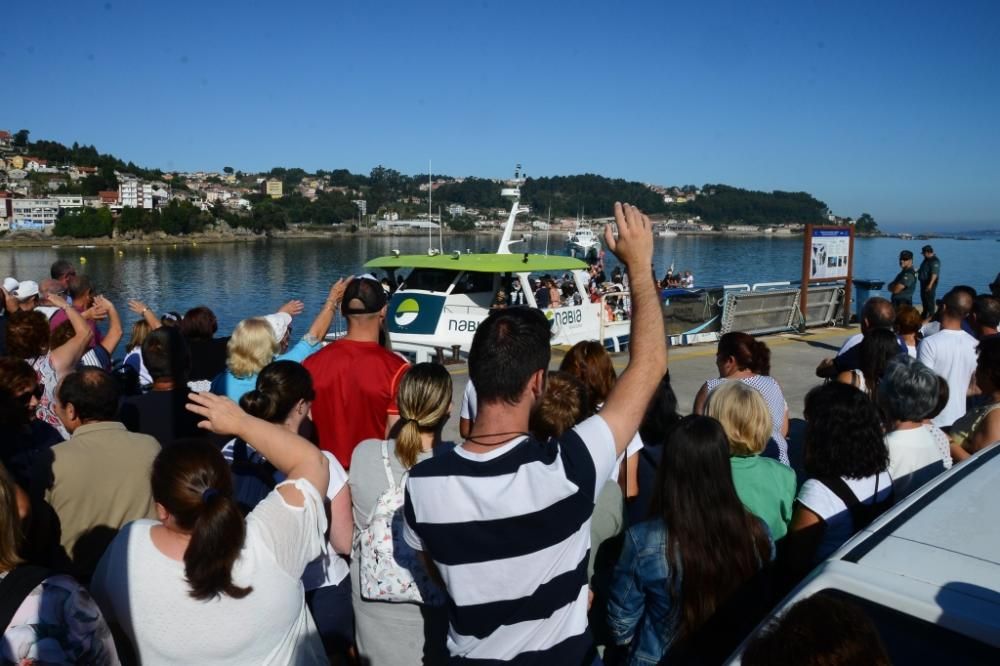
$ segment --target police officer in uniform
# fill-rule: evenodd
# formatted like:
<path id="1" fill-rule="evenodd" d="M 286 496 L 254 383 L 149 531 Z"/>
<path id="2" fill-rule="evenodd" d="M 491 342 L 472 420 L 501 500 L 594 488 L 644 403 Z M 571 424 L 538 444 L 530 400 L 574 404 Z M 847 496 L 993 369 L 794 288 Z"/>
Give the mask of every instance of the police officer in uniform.
<path id="1" fill-rule="evenodd" d="M 901 269 L 900 271 L 889 286 L 889 290 L 892 294 L 891 301 L 893 306 L 897 308 L 902 305 L 912 305 L 912 299 L 917 279 L 917 275 L 913 267 L 913 256 L 912 252 L 908 250 L 900 251 L 899 260 Z"/>
<path id="2" fill-rule="evenodd" d="M 923 260 L 918 271 L 918 277 L 920 284 L 920 290 L 923 318 L 929 320 L 934 316 L 936 307 L 935 292 L 939 280 L 940 266 L 940 259 L 936 257 L 932 245 L 926 245 L 922 247 Z"/>

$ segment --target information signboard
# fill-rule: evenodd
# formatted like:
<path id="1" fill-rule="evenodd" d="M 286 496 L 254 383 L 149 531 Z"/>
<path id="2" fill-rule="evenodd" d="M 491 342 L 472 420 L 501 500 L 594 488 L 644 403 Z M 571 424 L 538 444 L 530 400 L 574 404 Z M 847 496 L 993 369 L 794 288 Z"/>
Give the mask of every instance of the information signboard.
<path id="1" fill-rule="evenodd" d="M 810 284 L 842 280 L 846 282 L 844 290 L 844 310 L 843 318 L 845 325 L 849 323 L 853 270 L 854 226 L 820 226 L 806 225 L 804 240 L 800 302 L 803 323 L 807 321 L 808 291 Z"/>
<path id="2" fill-rule="evenodd" d="M 833 229 L 823 228 L 813 228 L 810 251 L 810 281 L 830 279 L 843 279 L 847 277 L 850 257 L 850 231 L 846 228 Z"/>

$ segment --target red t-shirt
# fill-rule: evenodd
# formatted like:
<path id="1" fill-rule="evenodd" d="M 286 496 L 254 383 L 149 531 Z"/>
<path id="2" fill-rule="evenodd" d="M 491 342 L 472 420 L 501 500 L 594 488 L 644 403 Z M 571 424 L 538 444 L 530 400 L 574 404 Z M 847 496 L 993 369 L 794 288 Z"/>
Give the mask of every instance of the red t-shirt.
<path id="1" fill-rule="evenodd" d="M 364 439 L 385 437 L 387 414 L 397 414 L 396 393 L 399 381 L 408 366 L 407 362 L 399 356 L 382 348 L 378 343 L 347 340 L 339 340 L 306 358 L 303 364 L 312 376 L 316 397 L 312 405 L 312 415 L 321 448 L 333 454 L 346 470 L 349 466 L 354 448 Z"/>

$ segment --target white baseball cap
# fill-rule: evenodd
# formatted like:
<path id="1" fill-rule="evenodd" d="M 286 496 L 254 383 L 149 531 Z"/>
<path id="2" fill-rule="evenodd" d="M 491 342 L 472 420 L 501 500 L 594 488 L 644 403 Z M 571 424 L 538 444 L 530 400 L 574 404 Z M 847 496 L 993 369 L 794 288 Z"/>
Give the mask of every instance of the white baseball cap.
<path id="1" fill-rule="evenodd" d="M 14 294 L 18 300 L 23 301 L 31 297 L 39 294 L 39 286 L 37 282 L 28 280 L 19 283 L 16 290 L 15 289 Z"/>
<path id="2" fill-rule="evenodd" d="M 19 281 L 13 277 L 6 277 L 3 281 L 3 289 L 9 293 L 13 293 L 17 289 L 19 285 Z"/>
<path id="3" fill-rule="evenodd" d="M 270 326 L 276 341 L 280 342 L 284 337 L 292 320 L 291 315 L 285 312 L 280 312 L 267 315 L 264 318 Z"/>

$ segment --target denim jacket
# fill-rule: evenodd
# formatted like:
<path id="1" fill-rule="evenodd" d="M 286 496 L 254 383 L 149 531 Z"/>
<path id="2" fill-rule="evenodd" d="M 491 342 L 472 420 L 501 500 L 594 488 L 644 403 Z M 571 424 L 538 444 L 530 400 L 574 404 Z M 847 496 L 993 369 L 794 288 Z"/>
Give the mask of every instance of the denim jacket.
<path id="1" fill-rule="evenodd" d="M 669 568 L 666 557 L 667 531 L 662 519 L 656 518 L 634 525 L 626 532 L 622 552 L 615 569 L 608 607 L 608 621 L 616 644 L 632 643 L 629 665 L 658 664 L 671 645 L 679 622 L 680 605 L 674 601 L 680 591 L 681 573 L 680 568 Z"/>
<path id="2" fill-rule="evenodd" d="M 659 664 L 674 642 L 680 619 L 680 594 L 682 575 L 680 563 L 667 563 L 667 530 L 662 519 L 654 518 L 634 526 L 626 531 L 622 553 L 615 568 L 608 606 L 608 620 L 615 642 L 620 645 L 631 642 L 629 666 L 639 666 Z M 771 543 L 770 560 L 775 556 L 773 540 L 765 523 L 761 521 Z"/>

